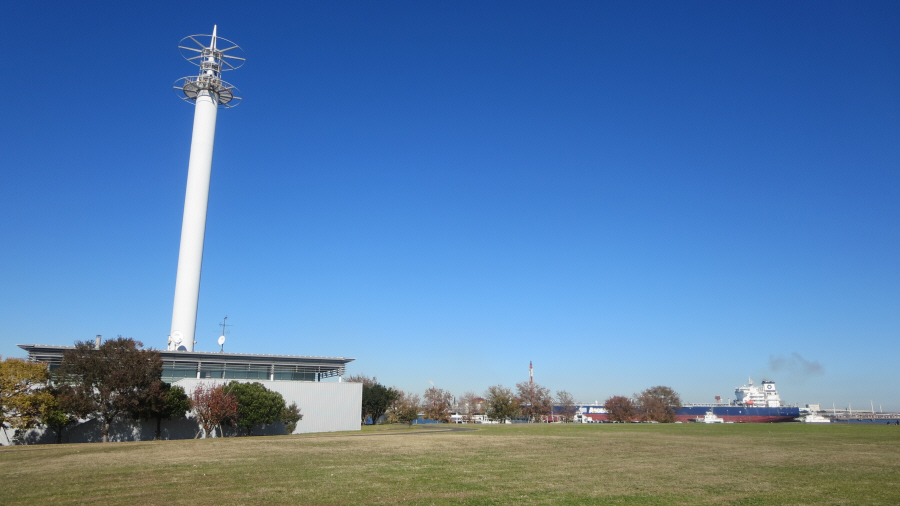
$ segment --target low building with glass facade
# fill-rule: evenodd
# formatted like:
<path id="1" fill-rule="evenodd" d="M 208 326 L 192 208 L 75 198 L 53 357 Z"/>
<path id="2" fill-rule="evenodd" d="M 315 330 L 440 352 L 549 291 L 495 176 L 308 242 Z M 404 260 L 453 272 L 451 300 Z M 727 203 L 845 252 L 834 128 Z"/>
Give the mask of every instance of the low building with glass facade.
<path id="1" fill-rule="evenodd" d="M 200 385 L 219 385 L 230 381 L 259 382 L 268 388 L 281 394 L 287 404 L 297 403 L 303 416 L 294 433 L 328 432 L 336 431 L 360 430 L 362 395 L 362 384 L 341 382 L 346 366 L 354 358 L 248 354 L 205 352 L 169 351 L 159 351 L 163 364 L 162 379 L 169 383 L 182 386 L 189 395 Z M 27 352 L 29 361 L 47 363 L 51 371 L 59 367 L 66 350 L 75 349 L 71 346 L 17 345 Z"/>
<path id="2" fill-rule="evenodd" d="M 206 352 L 158 351 L 163 361 L 163 380 L 172 383 L 184 378 L 208 379 L 288 381 L 319 381 L 323 379 L 343 376 L 346 364 L 354 360 L 353 358 L 222 353 Z M 52 371 L 58 367 L 65 351 L 75 347 L 39 345 L 17 345 L 27 352 L 30 361 L 47 363 Z"/>

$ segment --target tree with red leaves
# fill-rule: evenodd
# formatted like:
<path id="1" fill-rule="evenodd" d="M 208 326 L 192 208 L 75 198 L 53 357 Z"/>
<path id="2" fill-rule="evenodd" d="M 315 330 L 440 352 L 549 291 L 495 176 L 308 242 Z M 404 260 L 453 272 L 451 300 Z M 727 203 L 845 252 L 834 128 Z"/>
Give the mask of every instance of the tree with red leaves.
<path id="1" fill-rule="evenodd" d="M 191 405 L 204 438 L 211 436 L 215 427 L 234 420 L 238 412 L 238 402 L 235 396 L 226 392 L 223 385 L 216 386 L 200 384 L 191 395 Z M 198 438 L 201 433 L 198 431 Z"/>
<path id="2" fill-rule="evenodd" d="M 607 412 L 607 416 L 610 421 L 625 423 L 629 423 L 634 420 L 637 414 L 633 401 L 629 398 L 624 396 L 613 396 L 604 401 L 604 406 Z"/>
<path id="3" fill-rule="evenodd" d="M 679 394 L 669 387 L 663 386 L 656 386 L 647 389 L 635 396 L 635 406 L 638 414 L 643 421 L 654 421 L 662 423 L 671 423 L 676 421 L 676 412 L 682 407 L 682 403 Z"/>
<path id="4" fill-rule="evenodd" d="M 71 386 L 72 404 L 82 408 L 78 416 L 97 419 L 101 425 L 102 442 L 107 442 L 110 426 L 113 420 L 136 410 L 142 405 L 144 392 L 162 377 L 162 361 L 158 351 L 142 349 L 142 343 L 119 335 L 117 339 L 107 341 L 98 346 L 92 341 L 76 342 L 74 348 L 65 351 L 59 368 L 54 373 L 56 383 Z"/>

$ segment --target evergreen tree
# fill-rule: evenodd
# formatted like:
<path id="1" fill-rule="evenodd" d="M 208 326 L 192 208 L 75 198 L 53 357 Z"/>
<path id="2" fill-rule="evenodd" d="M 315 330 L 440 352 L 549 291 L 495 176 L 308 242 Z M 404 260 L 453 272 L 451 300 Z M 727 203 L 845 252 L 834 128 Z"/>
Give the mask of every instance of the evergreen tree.
<path id="1" fill-rule="evenodd" d="M 295 402 L 284 408 L 281 415 L 281 420 L 285 425 L 285 430 L 287 434 L 292 434 L 296 428 L 299 421 L 302 420 L 303 415 L 300 413 L 300 409 Z"/>
<path id="2" fill-rule="evenodd" d="M 143 392 L 142 398 L 136 409 L 131 413 L 135 419 L 156 420 L 155 440 L 161 440 L 161 425 L 163 420 L 182 417 L 191 409 L 190 400 L 181 386 L 174 385 L 159 380 Z"/>
<path id="3" fill-rule="evenodd" d="M 269 390 L 259 382 L 243 383 L 232 381 L 225 386 L 225 391 L 235 397 L 238 405 L 237 414 L 234 422 L 236 426 L 247 431 L 248 436 L 252 435 L 252 430 L 255 425 L 264 425 L 273 423 L 280 420 L 282 413 L 285 408 L 285 402 L 281 394 Z"/>
<path id="4" fill-rule="evenodd" d="M 393 401 L 397 399 L 399 393 L 392 388 L 388 388 L 377 382 L 373 384 L 363 384 L 362 393 L 362 415 L 364 424 L 366 417 L 370 417 L 373 424 L 378 423 L 378 421 L 386 412 Z"/>

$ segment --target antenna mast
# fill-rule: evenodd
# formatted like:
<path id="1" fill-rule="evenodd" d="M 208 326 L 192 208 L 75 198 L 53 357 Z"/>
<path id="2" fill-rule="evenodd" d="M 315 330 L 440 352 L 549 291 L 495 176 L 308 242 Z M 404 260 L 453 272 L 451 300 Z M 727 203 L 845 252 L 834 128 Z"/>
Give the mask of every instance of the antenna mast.
<path id="1" fill-rule="evenodd" d="M 217 26 L 211 35 L 191 35 L 181 40 L 178 46 L 183 58 L 199 67 L 199 73 L 195 76 L 184 77 L 176 81 L 173 87 L 180 98 L 195 105 L 195 111 L 176 281 L 171 329 L 168 341 L 168 350 L 193 351 L 194 347 L 200 279 L 217 111 L 219 107 L 230 108 L 239 104 L 241 100 L 239 89 L 221 79 L 222 72 L 239 68 L 246 60 L 240 47 L 228 40 L 217 36 Z M 202 42 L 208 37 L 209 45 Z"/>
<path id="2" fill-rule="evenodd" d="M 227 332 L 226 331 L 226 327 L 229 326 L 233 326 L 228 324 L 227 325 L 227 320 L 228 316 L 225 316 L 223 319 L 223 323 L 221 324 L 217 324 L 223 329 L 222 333 L 223 337 Z"/>

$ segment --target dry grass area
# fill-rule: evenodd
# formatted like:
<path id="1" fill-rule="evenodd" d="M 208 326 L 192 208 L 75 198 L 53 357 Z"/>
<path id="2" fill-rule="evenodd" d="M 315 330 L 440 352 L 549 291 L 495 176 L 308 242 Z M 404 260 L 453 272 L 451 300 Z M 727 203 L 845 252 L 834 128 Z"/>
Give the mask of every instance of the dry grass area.
<path id="1" fill-rule="evenodd" d="M 0 448 L 0 504 L 96 503 L 109 504 L 551 504 L 879 504 L 900 504 L 900 427 L 774 425 L 603 425 L 478 426 L 478 431 L 450 432 L 394 426 L 368 428 L 361 432 L 314 435 L 177 441 Z"/>

